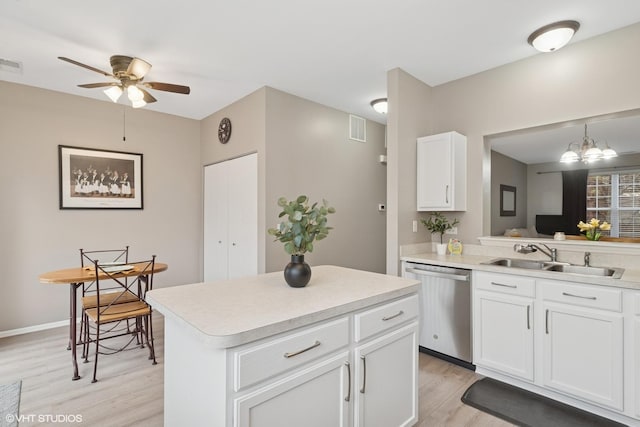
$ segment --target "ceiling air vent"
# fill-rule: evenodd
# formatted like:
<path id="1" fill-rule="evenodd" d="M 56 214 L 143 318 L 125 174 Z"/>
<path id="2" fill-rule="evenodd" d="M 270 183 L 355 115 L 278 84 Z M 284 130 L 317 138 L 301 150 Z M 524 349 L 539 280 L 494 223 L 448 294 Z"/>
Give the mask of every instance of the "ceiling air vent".
<path id="1" fill-rule="evenodd" d="M 2 58 L 0 58 L 0 71 L 6 71 L 19 74 L 22 74 L 23 66 L 22 68 L 22 63 L 20 62 L 13 61 Z"/>
<path id="2" fill-rule="evenodd" d="M 366 119 L 353 115 L 349 115 L 349 139 L 361 142 L 366 142 Z"/>

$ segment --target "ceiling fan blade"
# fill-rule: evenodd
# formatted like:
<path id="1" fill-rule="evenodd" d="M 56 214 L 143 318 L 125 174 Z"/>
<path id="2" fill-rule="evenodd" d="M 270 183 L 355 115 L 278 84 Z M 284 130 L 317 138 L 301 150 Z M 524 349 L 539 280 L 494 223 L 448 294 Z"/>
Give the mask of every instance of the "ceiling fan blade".
<path id="1" fill-rule="evenodd" d="M 143 99 L 148 105 L 148 103 L 152 103 L 157 101 L 149 92 L 143 89 L 139 88 L 144 95 Z"/>
<path id="2" fill-rule="evenodd" d="M 111 77 L 116 77 L 112 74 L 96 68 L 76 61 L 65 57 L 59 57 L 57 58 L 64 61 L 87 69 L 104 75 L 104 76 Z"/>
<path id="3" fill-rule="evenodd" d="M 152 65 L 149 63 L 137 57 L 132 59 L 127 69 L 127 73 L 137 77 L 137 79 L 142 79 L 147 73 L 151 69 Z"/>
<path id="4" fill-rule="evenodd" d="M 121 84 L 117 82 L 105 82 L 103 83 L 81 84 L 77 86 L 84 88 L 96 88 L 112 86 L 118 86 Z"/>
<path id="5" fill-rule="evenodd" d="M 187 86 L 178 85 L 166 83 L 154 82 L 146 82 L 142 84 L 145 86 L 152 89 L 165 91 L 183 94 L 189 94 L 191 89 Z"/>

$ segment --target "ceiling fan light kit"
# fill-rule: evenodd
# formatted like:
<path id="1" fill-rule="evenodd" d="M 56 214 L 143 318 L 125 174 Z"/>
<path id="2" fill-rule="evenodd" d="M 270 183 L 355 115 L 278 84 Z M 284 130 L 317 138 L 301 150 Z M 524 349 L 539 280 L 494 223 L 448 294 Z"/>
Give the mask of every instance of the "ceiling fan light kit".
<path id="1" fill-rule="evenodd" d="M 65 57 L 58 57 L 59 59 L 104 75 L 117 81 L 98 83 L 82 84 L 77 86 L 85 88 L 93 88 L 108 87 L 103 92 L 114 102 L 118 102 L 125 90 L 133 108 L 139 108 L 157 101 L 148 91 L 138 86 L 138 84 L 150 89 L 182 94 L 189 94 L 191 89 L 187 86 L 156 82 L 144 82 L 142 81 L 153 65 L 142 59 L 121 55 L 113 55 L 110 59 L 110 64 L 114 72 L 110 73 Z"/>
<path id="2" fill-rule="evenodd" d="M 528 37 L 527 42 L 540 52 L 552 52 L 561 48 L 567 44 L 580 27 L 579 22 L 572 20 L 565 20 L 546 25 L 536 30 Z"/>

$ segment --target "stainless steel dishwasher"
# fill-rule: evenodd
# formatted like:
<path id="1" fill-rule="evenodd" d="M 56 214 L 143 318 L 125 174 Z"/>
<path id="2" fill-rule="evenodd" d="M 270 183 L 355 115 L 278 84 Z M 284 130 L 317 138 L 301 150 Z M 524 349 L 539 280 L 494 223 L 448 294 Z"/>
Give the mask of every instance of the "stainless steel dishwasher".
<path id="1" fill-rule="evenodd" d="M 412 262 L 405 262 L 403 276 L 422 281 L 421 298 L 421 329 L 419 341 L 421 351 L 425 352 L 471 369 L 476 368 L 472 365 L 471 344 L 471 271 L 467 270 Z"/>

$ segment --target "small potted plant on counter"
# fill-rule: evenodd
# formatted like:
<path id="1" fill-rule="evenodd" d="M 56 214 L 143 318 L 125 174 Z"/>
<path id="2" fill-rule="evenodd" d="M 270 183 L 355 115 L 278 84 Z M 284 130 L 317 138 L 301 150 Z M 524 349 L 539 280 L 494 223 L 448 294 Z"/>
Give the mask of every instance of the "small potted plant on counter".
<path id="1" fill-rule="evenodd" d="M 291 261 L 286 267 L 284 273 L 286 282 L 292 287 L 304 287 L 309 282 L 311 275 L 311 270 L 309 266 L 304 260 L 304 253 L 314 251 L 313 241 L 325 239 L 332 228 L 327 226 L 327 215 L 335 212 L 334 208 L 329 206 L 328 202 L 324 199 L 322 205 L 314 203 L 309 207 L 307 196 L 301 195 L 291 202 L 284 197 L 278 198 L 278 205 L 284 209 L 279 213 L 279 218 L 288 217 L 278 224 L 276 228 L 268 229 L 268 234 L 275 236 L 276 240 L 284 243 L 284 250 L 291 255 Z"/>
<path id="2" fill-rule="evenodd" d="M 436 245 L 437 252 L 440 256 L 446 254 L 447 246 L 443 241 L 443 236 L 445 232 L 453 228 L 459 223 L 458 219 L 454 219 L 450 224 L 449 221 L 442 213 L 438 212 L 434 212 L 430 215 L 429 220 L 421 219 L 421 223 L 426 227 L 428 231 L 432 233 L 432 234 L 437 233 L 440 235 L 440 243 Z"/>

